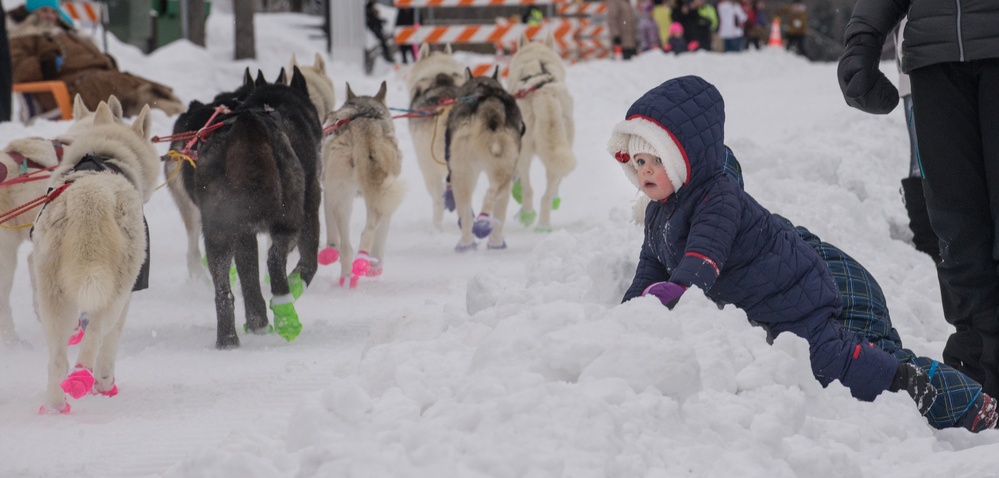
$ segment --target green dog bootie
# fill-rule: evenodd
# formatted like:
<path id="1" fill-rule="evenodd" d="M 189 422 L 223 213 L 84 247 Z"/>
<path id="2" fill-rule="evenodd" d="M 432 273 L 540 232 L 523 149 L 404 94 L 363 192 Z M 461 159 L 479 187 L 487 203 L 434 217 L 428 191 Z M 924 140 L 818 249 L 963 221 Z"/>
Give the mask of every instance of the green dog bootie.
<path id="1" fill-rule="evenodd" d="M 538 214 L 537 211 L 533 211 L 527 212 L 520 210 L 517 215 L 518 222 L 520 222 L 525 228 L 529 227 L 533 224 L 536 219 Z"/>
<path id="2" fill-rule="evenodd" d="M 522 187 L 520 179 L 518 177 L 513 184 L 511 192 L 514 199 L 518 204 L 522 204 Z"/>
<path id="3" fill-rule="evenodd" d="M 269 334 L 274 332 L 274 327 L 270 324 L 268 324 L 268 325 L 264 331 L 260 332 L 252 332 L 252 333 L 263 334 Z M 244 323 L 243 327 L 244 333 L 251 333 L 251 332 L 248 324 Z"/>
<path id="4" fill-rule="evenodd" d="M 559 207 L 561 202 L 560 197 L 556 196 L 552 201 L 552 205 L 551 209 L 556 211 Z"/>
<path id="5" fill-rule="evenodd" d="M 296 301 L 301 297 L 305 290 L 305 285 L 301 278 L 300 273 L 294 272 L 288 276 L 288 282 L 291 294 Z"/>
<path id="6" fill-rule="evenodd" d="M 289 295 L 276 296 L 271 299 L 270 307 L 274 313 L 274 330 L 283 338 L 289 342 L 293 340 L 300 334 L 302 327 L 297 313 L 294 306 L 293 298 Z"/>

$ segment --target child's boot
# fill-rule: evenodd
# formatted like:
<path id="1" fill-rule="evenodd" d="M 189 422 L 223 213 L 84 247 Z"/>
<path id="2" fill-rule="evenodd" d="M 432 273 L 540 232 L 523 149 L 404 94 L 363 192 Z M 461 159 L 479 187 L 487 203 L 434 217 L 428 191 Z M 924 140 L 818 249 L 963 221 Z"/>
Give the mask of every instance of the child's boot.
<path id="1" fill-rule="evenodd" d="M 936 389 L 931 385 L 929 375 L 921 368 L 915 365 L 907 363 L 900 363 L 888 391 L 897 392 L 904 389 L 916 403 L 919 411 L 921 415 L 925 415 L 929 410 L 935 400 L 937 393 Z"/>

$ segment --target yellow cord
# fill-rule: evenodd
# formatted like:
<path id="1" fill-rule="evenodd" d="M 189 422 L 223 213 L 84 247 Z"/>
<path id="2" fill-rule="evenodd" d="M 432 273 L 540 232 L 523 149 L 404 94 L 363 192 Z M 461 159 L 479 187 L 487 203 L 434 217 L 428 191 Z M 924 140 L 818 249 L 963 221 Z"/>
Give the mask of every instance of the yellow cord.
<path id="1" fill-rule="evenodd" d="M 158 190 L 165 186 L 176 177 L 181 167 L 181 162 L 185 161 L 191 164 L 191 166 L 196 168 L 196 164 L 191 157 L 183 154 L 174 150 L 170 150 L 166 153 L 168 157 L 176 162 L 176 166 L 164 183 L 156 187 L 155 190 Z"/>
<path id="2" fill-rule="evenodd" d="M 33 223 L 23 224 L 25 225 L 14 226 L 0 225 L 0 228 L 7 229 L 22 229 L 30 227 L 34 226 L 33 225 Z"/>
<path id="3" fill-rule="evenodd" d="M 440 118 L 450 112 L 451 106 L 448 106 L 435 116 L 433 135 L 432 136 L 431 149 L 432 159 L 439 164 L 446 166 L 447 162 L 438 160 L 435 154 L 435 145 L 436 135 L 438 128 L 438 123 Z"/>

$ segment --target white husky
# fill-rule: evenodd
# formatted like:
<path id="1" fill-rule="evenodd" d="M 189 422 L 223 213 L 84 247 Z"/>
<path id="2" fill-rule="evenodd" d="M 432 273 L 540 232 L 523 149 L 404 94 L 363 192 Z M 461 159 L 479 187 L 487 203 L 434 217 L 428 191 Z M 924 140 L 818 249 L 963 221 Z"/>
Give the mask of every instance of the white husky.
<path id="1" fill-rule="evenodd" d="M 310 99 L 316 108 L 318 115 L 319 121 L 324 121 L 336 108 L 336 99 L 334 85 L 332 79 L 327 75 L 324 60 L 320 54 L 316 52 L 313 65 L 307 66 L 303 66 L 298 64 L 294 54 L 293 53 L 288 71 L 293 71 L 297 65 L 306 81 L 308 91 Z M 286 83 L 290 85 L 291 79 L 291 75 L 287 75 L 286 79 Z"/>
<path id="2" fill-rule="evenodd" d="M 328 119 L 326 123 L 346 121 L 324 140 L 322 149 L 324 201 L 328 248 L 320 253 L 322 263 L 327 264 L 335 260 L 334 255 L 338 255 L 341 262 L 341 285 L 349 278 L 351 288 L 356 287 L 359 276 L 380 276 L 384 262 L 384 249 L 391 216 L 403 199 L 405 190 L 404 183 L 398 180 L 401 169 L 402 155 L 395 137 L 395 131 L 385 100 L 387 85 L 383 82 L 376 96 L 355 96 L 347 84 L 347 102 Z M 354 259 L 350 240 L 349 225 L 354 196 L 363 195 L 367 212 L 367 220 L 360 239 L 358 257 Z"/>
<path id="3" fill-rule="evenodd" d="M 434 107 L 441 101 L 456 99 L 457 89 L 465 80 L 464 67 L 452 57 L 450 44 L 443 51 L 431 52 L 428 44 L 422 44 L 419 51 L 419 59 L 408 74 L 407 85 L 410 95 L 412 110 L 425 110 L 428 114 L 410 117 L 408 124 L 419 166 L 428 192 L 432 199 L 432 224 L 437 231 L 442 228 L 443 214 L 445 207 L 445 195 L 448 170 L 444 157 L 444 135 L 448 119 L 448 109 L 438 109 Z"/>
<path id="4" fill-rule="evenodd" d="M 558 204 L 558 190 L 560 183 L 576 166 L 576 160 L 572 148 L 574 136 L 573 102 L 565 82 L 565 68 L 562 60 L 554 50 L 554 41 L 550 33 L 543 42 L 529 42 L 526 36 L 521 36 L 516 54 L 512 57 L 509 69 L 508 89 L 516 96 L 526 127 L 518 165 L 519 186 L 514 185 L 514 198 L 523 204 L 517 219 L 528 228 L 539 214 L 534 209 L 533 189 L 530 182 L 531 158 L 536 154 L 545 168 L 547 185 L 540 201 L 540 214 L 536 231 L 551 231 L 550 217 L 552 208 Z"/>
<path id="5" fill-rule="evenodd" d="M 111 396 L 117 393 L 114 372 L 118 344 L 128 310 L 132 290 L 146 257 L 147 241 L 141 206 L 152 194 L 158 174 L 159 158 L 149 138 L 151 123 L 148 106 L 144 107 L 131 126 L 117 123 L 107 103 L 102 102 L 95 111 L 92 129 L 74 140 L 49 182 L 49 200 L 35 220 L 33 235 L 34 248 L 30 262 L 34 273 L 35 295 L 39 315 L 49 348 L 48 385 L 41 413 L 68 413 L 70 408 L 65 398 L 66 392 L 75 399 L 91 392 Z M 90 322 L 73 372 L 68 375 L 67 340 L 72 333 L 80 311 L 89 314 Z"/>
<path id="6" fill-rule="evenodd" d="M 46 175 L 40 170 L 58 165 L 63 155 L 63 147 L 70 145 L 75 137 L 80 135 L 92 126 L 93 116 L 78 94 L 74 101 L 73 117 L 77 119 L 66 132 L 53 140 L 36 137 L 18 139 L 9 143 L 0 154 L 0 181 L 12 180 L 25 175 L 32 178 L 42 178 Z M 29 240 L 29 228 L 38 211 L 37 207 L 26 210 L 0 227 L 0 340 L 7 344 L 19 343 L 9 302 L 17 261 L 17 252 L 20 244 Z M 48 181 L 34 180 L 0 188 L 0 212 L 10 211 L 44 195 Z M 121 122 L 122 106 L 115 96 L 110 96 L 109 105 L 116 121 Z"/>

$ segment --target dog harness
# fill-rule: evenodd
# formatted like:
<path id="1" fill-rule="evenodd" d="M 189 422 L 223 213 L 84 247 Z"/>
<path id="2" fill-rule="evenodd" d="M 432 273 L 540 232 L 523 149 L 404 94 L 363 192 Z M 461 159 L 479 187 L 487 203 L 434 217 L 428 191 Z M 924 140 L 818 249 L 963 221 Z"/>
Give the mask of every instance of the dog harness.
<path id="1" fill-rule="evenodd" d="M 45 169 L 46 167 L 25 156 L 21 153 L 17 151 L 8 151 L 7 154 L 13 159 L 14 163 L 19 165 L 19 175 L 27 174 L 29 169 Z M 51 140 L 56 156 L 57 162 L 61 162 L 64 150 L 63 143 L 57 140 Z M 9 172 L 6 166 L 0 163 L 0 183 L 6 180 Z"/>
<path id="2" fill-rule="evenodd" d="M 111 158 L 100 156 L 93 154 L 87 154 L 81 158 L 80 162 L 66 173 L 91 171 L 96 172 L 110 171 L 118 175 L 126 176 L 120 167 L 110 162 Z M 145 232 L 145 258 L 141 267 L 139 273 L 133 286 L 132 291 L 143 290 L 149 288 L 150 258 L 150 244 L 148 227 L 149 226 L 143 213 L 143 224 Z M 48 203 L 44 203 L 39 211 L 38 215 L 35 220 L 36 224 L 38 219 L 44 211 Z M 29 232 L 29 237 L 33 236 L 34 225 Z M 74 180 L 64 181 L 64 184 L 71 184 Z M 47 193 L 51 193 L 55 188 L 50 187 Z"/>

